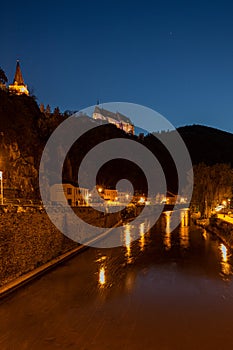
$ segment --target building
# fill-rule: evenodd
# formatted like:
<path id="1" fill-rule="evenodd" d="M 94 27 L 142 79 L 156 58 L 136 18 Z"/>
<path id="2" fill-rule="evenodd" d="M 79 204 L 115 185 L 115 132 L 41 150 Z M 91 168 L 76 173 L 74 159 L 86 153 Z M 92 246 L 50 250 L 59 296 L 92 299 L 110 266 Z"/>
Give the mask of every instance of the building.
<path id="1" fill-rule="evenodd" d="M 93 119 L 109 123 L 116 125 L 118 128 L 123 130 L 127 133 L 135 134 L 134 133 L 134 126 L 129 118 L 118 112 L 115 113 L 96 106 L 93 113 Z"/>
<path id="2" fill-rule="evenodd" d="M 126 192 L 120 191 L 118 191 L 117 194 L 118 201 L 120 204 L 124 204 L 130 202 L 128 201 L 132 199 L 132 194 Z"/>
<path id="3" fill-rule="evenodd" d="M 101 202 L 101 198 L 109 204 L 113 205 L 117 203 L 118 201 L 118 194 L 116 189 L 110 189 L 104 188 L 99 186 L 97 189 L 97 193 L 94 188 L 91 194 L 91 199 L 92 203 L 99 203 Z"/>
<path id="4" fill-rule="evenodd" d="M 117 201 L 118 199 L 117 194 L 117 190 L 111 189 L 104 189 L 103 194 L 104 201 L 105 200 L 112 202 Z"/>
<path id="5" fill-rule="evenodd" d="M 13 84 L 9 85 L 9 91 L 15 94 L 19 95 L 26 94 L 24 95 L 29 95 L 29 90 L 28 92 L 27 86 L 24 82 L 20 66 L 19 61 L 17 60 L 15 76 L 14 77 Z"/>
<path id="6" fill-rule="evenodd" d="M 50 201 L 54 204 L 60 204 L 64 203 L 64 200 L 63 191 L 68 204 L 73 207 L 78 206 L 85 206 L 89 205 L 89 190 L 85 188 L 81 188 L 74 186 L 71 184 L 55 184 L 50 187 Z"/>

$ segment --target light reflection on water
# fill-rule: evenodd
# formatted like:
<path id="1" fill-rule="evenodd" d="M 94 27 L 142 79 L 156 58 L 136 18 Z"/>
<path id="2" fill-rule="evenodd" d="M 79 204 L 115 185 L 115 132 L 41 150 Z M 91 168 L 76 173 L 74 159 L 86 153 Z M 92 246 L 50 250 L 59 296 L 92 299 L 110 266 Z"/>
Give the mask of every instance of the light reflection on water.
<path id="1" fill-rule="evenodd" d="M 100 269 L 99 274 L 99 283 L 102 287 L 106 282 L 105 273 L 105 268 L 103 265 Z"/>
<path id="2" fill-rule="evenodd" d="M 145 222 L 141 223 L 139 227 L 140 233 L 140 241 L 139 239 L 140 250 L 143 252 L 145 248 L 145 223 L 143 223 Z"/>
<path id="3" fill-rule="evenodd" d="M 221 252 L 221 261 L 220 263 L 221 267 L 221 271 L 224 276 L 229 276 L 231 273 L 231 266 L 228 261 L 229 257 L 228 250 L 226 246 L 222 243 L 221 243 L 219 247 L 219 248 Z"/>
<path id="4" fill-rule="evenodd" d="M 202 234 L 202 235 L 206 242 L 208 239 L 208 234 L 206 230 L 204 229 L 203 233 Z"/>
<path id="5" fill-rule="evenodd" d="M 187 209 L 183 209 L 185 210 L 181 210 L 180 215 L 180 225 L 181 227 L 185 227 L 189 226 L 189 210 Z"/>
<path id="6" fill-rule="evenodd" d="M 124 244 L 126 248 L 126 255 L 125 253 L 127 260 L 127 262 L 130 263 L 132 262 L 131 249 L 131 241 L 132 243 L 131 236 L 131 226 L 132 225 L 128 224 L 126 226 L 125 224 L 124 233 Z"/>
<path id="7" fill-rule="evenodd" d="M 107 258 L 106 256 L 102 256 L 102 257 L 96 260 L 96 261 L 99 265 L 98 274 L 98 282 L 100 287 L 103 287 L 106 283 L 106 268 L 107 270 L 106 263 L 106 258 Z"/>
<path id="8" fill-rule="evenodd" d="M 189 246 L 189 227 L 186 227 L 182 226 L 184 227 L 181 226 L 179 231 L 180 235 L 180 246 L 184 248 L 188 248 Z"/>
<path id="9" fill-rule="evenodd" d="M 171 221 L 171 212 L 169 211 L 167 212 L 165 212 L 165 220 L 166 224 L 165 229 L 165 234 L 163 240 L 164 245 L 166 250 L 170 250 L 171 248 L 171 231 L 170 227 Z"/>
<path id="10" fill-rule="evenodd" d="M 168 211 L 164 213 L 166 214 L 165 215 L 166 223 L 165 232 L 170 234 L 171 232 L 170 223 L 171 225 L 171 213 L 173 212 Z"/>
<path id="11" fill-rule="evenodd" d="M 129 223 L 122 227 L 122 242 L 124 258 L 127 264 L 131 264 L 139 258 L 139 252 L 144 254 L 140 256 L 146 256 L 145 247 L 147 247 L 150 251 L 151 242 L 158 242 L 154 246 L 159 252 L 159 245 L 161 248 L 161 243 L 165 250 L 170 252 L 174 258 L 179 257 L 179 251 L 178 247 L 185 249 L 192 248 L 190 251 L 191 253 L 194 246 L 196 250 L 196 242 L 199 239 L 193 235 L 193 228 L 190 229 L 190 226 L 186 226 L 188 222 L 188 213 L 185 212 L 179 228 L 172 232 L 170 228 L 171 224 L 171 212 L 167 212 L 163 214 L 162 229 L 161 225 L 148 233 L 148 221 L 142 222 L 137 227 L 133 226 Z M 229 249 L 222 243 L 217 240 L 212 240 L 211 235 L 204 230 L 200 233 L 200 228 L 197 232 L 205 247 L 207 247 L 206 254 L 214 254 L 214 250 L 221 253 L 216 255 L 218 259 L 217 264 L 220 267 L 218 272 L 224 281 L 229 280 L 229 276 L 232 275 L 232 268 L 229 259 L 231 256 Z M 98 264 L 98 283 L 100 287 L 102 287 L 107 284 L 109 285 L 110 281 L 107 281 L 106 272 L 107 271 L 106 256 L 103 256 L 97 260 Z M 161 251 L 158 256 L 162 257 L 163 253 Z M 163 241 L 159 241 L 158 237 L 161 237 Z M 213 251 L 211 252 L 211 247 L 215 247 Z M 136 240 L 135 242 L 135 237 L 140 237 Z M 191 233 L 192 240 L 191 241 L 190 234 Z"/>
<path id="12" fill-rule="evenodd" d="M 171 233 L 167 232 L 169 233 L 166 233 L 164 236 L 163 242 L 166 250 L 170 250 L 171 248 Z"/>

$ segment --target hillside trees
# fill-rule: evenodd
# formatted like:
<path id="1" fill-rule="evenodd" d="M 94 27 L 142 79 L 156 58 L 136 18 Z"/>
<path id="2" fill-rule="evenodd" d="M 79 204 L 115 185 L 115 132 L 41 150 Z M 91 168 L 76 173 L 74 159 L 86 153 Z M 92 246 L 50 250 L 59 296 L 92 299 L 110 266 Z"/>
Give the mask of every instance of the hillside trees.
<path id="1" fill-rule="evenodd" d="M 232 197 L 233 171 L 229 164 L 216 164 L 211 166 L 201 163 L 202 164 L 195 165 L 193 169 L 194 171 L 194 187 L 192 201 L 193 206 L 200 211 L 203 217 L 209 217 L 212 211 L 217 205 L 222 203 L 222 201 Z"/>
<path id="2" fill-rule="evenodd" d="M 0 84 L 6 84 L 8 81 L 8 79 L 3 69 L 0 67 Z"/>

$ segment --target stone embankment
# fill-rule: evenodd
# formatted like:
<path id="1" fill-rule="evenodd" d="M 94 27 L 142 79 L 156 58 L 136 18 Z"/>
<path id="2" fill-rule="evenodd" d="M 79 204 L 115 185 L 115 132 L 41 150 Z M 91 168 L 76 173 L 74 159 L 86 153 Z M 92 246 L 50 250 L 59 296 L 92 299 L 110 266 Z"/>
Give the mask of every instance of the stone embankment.
<path id="1" fill-rule="evenodd" d="M 208 231 L 213 233 L 217 235 L 223 242 L 232 248 L 233 248 L 233 224 L 224 220 L 217 218 L 211 218 L 208 225 L 205 226 L 205 227 Z"/>
<path id="2" fill-rule="evenodd" d="M 32 207 L 28 208 L 12 207 L 10 210 L 3 207 L 0 216 L 0 287 L 33 270 L 45 264 L 67 252 L 74 250 L 79 244 L 69 239 L 60 232 L 50 220 L 45 211 L 41 208 Z M 116 225 L 120 219 L 119 215 L 112 216 L 108 215 L 104 217 L 104 213 L 100 213 L 100 216 L 93 219 L 91 210 L 88 208 L 83 208 L 83 215 L 93 226 L 96 222 L 103 227 L 110 227 Z M 92 237 L 87 237 L 85 232 L 79 232 L 79 236 L 83 240 L 84 235 L 87 240 Z M 58 221 L 63 216 L 57 210 Z"/>

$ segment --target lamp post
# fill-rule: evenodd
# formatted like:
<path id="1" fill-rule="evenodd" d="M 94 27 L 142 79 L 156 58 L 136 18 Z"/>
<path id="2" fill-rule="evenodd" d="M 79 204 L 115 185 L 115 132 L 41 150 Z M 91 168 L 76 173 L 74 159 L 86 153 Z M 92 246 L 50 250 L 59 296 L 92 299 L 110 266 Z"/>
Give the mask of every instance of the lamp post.
<path id="1" fill-rule="evenodd" d="M 1 205 L 3 205 L 3 173 L 4 172 L 0 171 L 0 185 L 1 199 Z"/>

